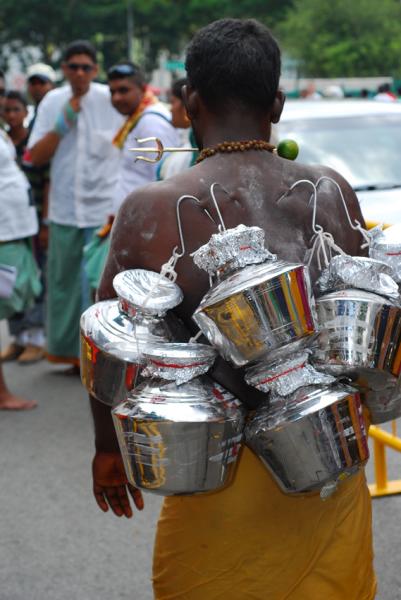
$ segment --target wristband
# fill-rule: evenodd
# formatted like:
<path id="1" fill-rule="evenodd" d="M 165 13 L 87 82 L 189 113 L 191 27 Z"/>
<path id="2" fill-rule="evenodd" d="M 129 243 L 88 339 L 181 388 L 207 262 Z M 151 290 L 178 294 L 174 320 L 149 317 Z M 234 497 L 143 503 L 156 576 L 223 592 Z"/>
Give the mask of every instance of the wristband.
<path id="1" fill-rule="evenodd" d="M 76 123 L 78 116 L 78 112 L 74 111 L 69 102 L 67 102 L 64 106 L 62 110 L 57 117 L 53 130 L 61 137 L 62 137 L 68 133 Z"/>

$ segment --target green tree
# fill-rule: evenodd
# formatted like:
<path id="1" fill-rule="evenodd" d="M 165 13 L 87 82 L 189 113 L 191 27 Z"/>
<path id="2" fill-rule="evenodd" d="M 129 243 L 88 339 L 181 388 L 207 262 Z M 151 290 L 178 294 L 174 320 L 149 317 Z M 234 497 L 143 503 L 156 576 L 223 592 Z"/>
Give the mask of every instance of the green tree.
<path id="1" fill-rule="evenodd" d="M 171 54 L 179 54 L 188 40 L 197 29 L 213 20 L 224 17 L 255 17 L 273 28 L 294 0 L 243 0 L 239 2 L 232 0 L 113 0 L 86 0 L 82 2 L 78 0 L 66 0 L 62 3 L 49 0 L 0 0 L 0 47 L 6 48 L 10 46 L 19 52 L 24 62 L 24 48 L 30 45 L 40 48 L 44 59 L 50 62 L 72 39 L 88 39 L 95 42 L 106 66 L 127 56 L 127 3 L 131 3 L 134 26 L 134 37 L 142 48 L 146 67 L 152 68 L 160 49 L 168 49 Z M 31 62 L 28 55 L 25 62 Z"/>
<path id="2" fill-rule="evenodd" d="M 301 75 L 308 77 L 399 75 L 401 71 L 401 3 L 397 0 L 330 0 L 295 0 L 294 5 L 287 13 L 279 29 L 282 48 L 294 57 L 300 60 Z"/>

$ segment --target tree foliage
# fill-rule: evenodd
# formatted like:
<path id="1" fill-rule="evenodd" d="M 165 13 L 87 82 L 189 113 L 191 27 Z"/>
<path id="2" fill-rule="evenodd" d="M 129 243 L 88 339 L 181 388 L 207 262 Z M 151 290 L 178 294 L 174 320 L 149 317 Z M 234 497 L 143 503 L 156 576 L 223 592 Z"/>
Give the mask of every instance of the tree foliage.
<path id="1" fill-rule="evenodd" d="M 397 0 L 359 0 L 355 1 L 345 0 L 295 0 L 294 5 L 283 20 L 279 28 L 282 45 L 293 57 L 301 60 L 301 75 L 309 77 L 319 77 L 399 75 L 401 70 L 401 3 Z"/>
<path id="2" fill-rule="evenodd" d="M 66 0 L 59 2 L 52 0 L 0 0 L 0 43 L 2 47 L 10 46 L 20 51 L 23 59 L 23 49 L 30 45 L 40 48 L 44 59 L 53 63 L 58 50 L 62 50 L 72 39 L 90 39 L 99 48 L 106 66 L 127 56 L 127 15 L 128 3 L 131 3 L 134 25 L 134 35 L 143 48 L 148 67 L 153 66 L 160 49 L 168 49 L 171 54 L 179 53 L 187 41 L 198 28 L 216 19 L 229 16 L 234 17 L 253 17 L 261 20 L 272 27 L 277 23 L 293 0 L 243 0 L 239 2 L 232 0 L 116 0 L 112 2 L 108 0 Z"/>

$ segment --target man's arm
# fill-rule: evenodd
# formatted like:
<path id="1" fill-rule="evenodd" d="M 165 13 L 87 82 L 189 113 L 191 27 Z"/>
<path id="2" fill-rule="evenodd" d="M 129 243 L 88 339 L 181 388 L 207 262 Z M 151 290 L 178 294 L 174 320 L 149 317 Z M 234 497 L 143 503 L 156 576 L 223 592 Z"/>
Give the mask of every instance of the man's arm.
<path id="1" fill-rule="evenodd" d="M 50 131 L 33 146 L 30 151 L 30 155 L 31 161 L 33 165 L 39 167 L 44 165 L 48 163 L 51 159 L 56 151 L 58 146 L 61 139 L 61 136 L 54 131 Z"/>
<path id="2" fill-rule="evenodd" d="M 117 516 L 133 517 L 129 499 L 130 494 L 137 509 L 142 510 L 144 506 L 141 492 L 128 483 L 112 419 L 110 406 L 103 404 L 91 396 L 90 401 L 94 425 L 95 437 L 95 454 L 92 465 L 93 483 L 93 492 L 97 503 L 103 511 L 107 513 L 109 506 Z M 126 268 L 134 268 L 131 254 L 126 265 L 120 265 L 116 258 L 119 254 L 120 238 L 124 237 L 123 232 L 124 219 L 116 219 L 115 233 L 112 237 L 111 246 L 100 286 L 98 292 L 98 300 L 104 300 L 115 297 L 115 293 L 112 284 L 113 279 L 116 274 Z"/>
<path id="3" fill-rule="evenodd" d="M 54 123 L 47 123 L 46 106 L 39 106 L 38 115 L 28 144 L 30 149 L 29 156 L 32 164 L 39 167 L 48 163 L 54 155 L 63 136 L 71 130 L 75 126 L 80 108 L 80 97 L 72 97 L 61 110 Z"/>

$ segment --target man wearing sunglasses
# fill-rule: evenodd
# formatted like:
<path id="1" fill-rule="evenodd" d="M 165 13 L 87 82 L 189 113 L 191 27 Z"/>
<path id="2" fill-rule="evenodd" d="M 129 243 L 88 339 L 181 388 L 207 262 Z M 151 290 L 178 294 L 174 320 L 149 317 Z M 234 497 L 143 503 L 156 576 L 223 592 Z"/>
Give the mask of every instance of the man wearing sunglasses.
<path id="1" fill-rule="evenodd" d="M 49 224 L 48 279 L 47 323 L 48 357 L 52 361 L 72 364 L 77 368 L 79 364 L 79 319 L 82 308 L 90 304 L 89 290 L 83 268 L 83 247 L 90 241 L 96 228 L 102 225 L 112 210 L 112 203 L 118 168 L 119 153 L 112 144 L 113 137 L 121 124 L 121 117 L 111 105 L 108 87 L 93 81 L 98 72 L 95 48 L 88 41 L 74 41 L 64 51 L 62 66 L 67 85 L 49 92 L 39 105 L 35 123 L 29 140 L 30 156 L 33 165 L 40 166 L 51 160 L 49 203 L 49 214 L 44 216 L 44 222 Z"/>
<path id="2" fill-rule="evenodd" d="M 143 161 L 133 162 L 134 155 L 129 149 L 138 145 L 137 139 L 156 137 L 162 141 L 163 145 L 173 147 L 179 145 L 179 138 L 176 130 L 171 123 L 171 114 L 163 104 L 159 102 L 148 86 L 140 67 L 130 62 L 125 61 L 110 68 L 108 72 L 108 81 L 113 106 L 127 119 L 115 136 L 113 142 L 115 146 L 121 149 L 122 155 L 115 197 L 114 211 L 116 212 L 127 195 L 138 188 L 157 179 L 157 164 Z M 154 141 L 145 145 L 155 146 Z"/>

